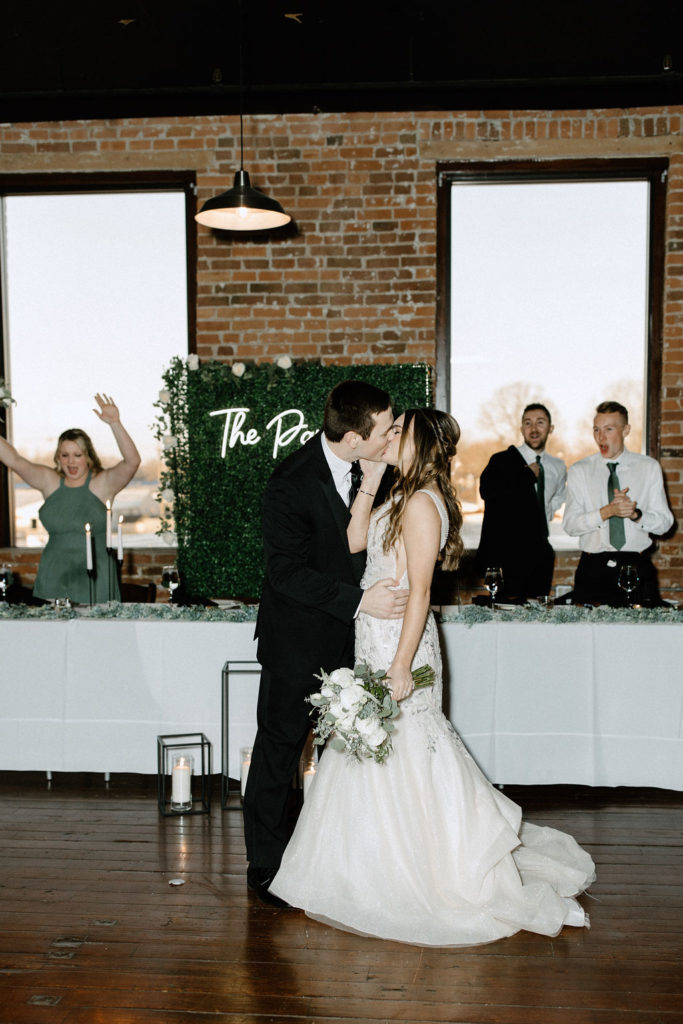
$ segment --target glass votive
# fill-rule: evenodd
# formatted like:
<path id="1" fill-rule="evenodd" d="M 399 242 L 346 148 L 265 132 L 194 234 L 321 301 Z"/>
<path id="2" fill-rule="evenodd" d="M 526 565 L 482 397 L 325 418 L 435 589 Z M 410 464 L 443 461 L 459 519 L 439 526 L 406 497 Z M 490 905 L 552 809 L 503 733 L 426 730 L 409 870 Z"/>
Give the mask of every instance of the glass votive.
<path id="1" fill-rule="evenodd" d="M 240 792 L 242 799 L 244 796 L 251 761 L 252 751 L 252 747 L 243 747 L 240 751 Z"/>
<path id="2" fill-rule="evenodd" d="M 187 754 L 178 754 L 173 757 L 172 765 L 171 810 L 177 813 L 192 809 L 192 779 L 194 764 L 194 758 Z"/>

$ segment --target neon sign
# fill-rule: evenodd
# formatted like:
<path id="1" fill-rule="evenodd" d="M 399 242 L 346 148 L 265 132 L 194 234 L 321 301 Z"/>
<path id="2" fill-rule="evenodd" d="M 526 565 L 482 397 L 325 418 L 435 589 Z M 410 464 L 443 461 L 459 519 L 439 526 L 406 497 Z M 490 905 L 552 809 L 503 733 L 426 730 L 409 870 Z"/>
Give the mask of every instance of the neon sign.
<path id="1" fill-rule="evenodd" d="M 210 416 L 225 416 L 221 450 L 221 458 L 225 458 L 227 451 L 239 445 L 252 446 L 261 443 L 263 439 L 254 427 L 244 427 L 251 409 L 247 407 L 234 407 L 210 412 Z M 304 415 L 299 409 L 288 409 L 274 416 L 265 427 L 266 432 L 274 429 L 272 456 L 275 459 L 280 451 L 298 439 L 302 445 L 315 434 L 316 430 L 310 430 L 304 419 Z M 290 419 L 289 425 L 285 422 Z"/>

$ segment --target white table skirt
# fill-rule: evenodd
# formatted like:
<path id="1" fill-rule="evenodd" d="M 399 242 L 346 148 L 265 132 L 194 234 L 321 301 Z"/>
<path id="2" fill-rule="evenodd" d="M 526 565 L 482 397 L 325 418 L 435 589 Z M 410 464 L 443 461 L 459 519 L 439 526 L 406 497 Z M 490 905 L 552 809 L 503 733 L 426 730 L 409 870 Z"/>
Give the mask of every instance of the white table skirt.
<path id="1" fill-rule="evenodd" d="M 443 626 L 445 677 L 450 679 L 449 715 L 474 757 L 492 781 L 513 784 L 572 783 L 595 786 L 628 785 L 683 789 L 683 625 L 608 625 L 574 624 L 556 625 L 500 623 L 466 627 L 451 623 Z"/>
<path id="2" fill-rule="evenodd" d="M 512 784 L 572 783 L 590 785 L 628 785 L 683 789 L 683 626 L 500 623 L 465 626 L 457 622 L 443 625 L 446 710 L 468 747 L 491 781 Z M 247 661 L 255 659 L 254 624 L 75 619 L 63 622 L 18 620 L 0 621 L 0 658 L 3 708 L 0 723 L 0 768 L 18 770 L 87 771 L 156 773 L 156 735 L 203 731 L 214 745 L 214 771 L 220 771 L 221 670 L 226 660 Z M 230 675 L 230 775 L 239 778 L 239 748 L 253 743 L 258 675 Z"/>

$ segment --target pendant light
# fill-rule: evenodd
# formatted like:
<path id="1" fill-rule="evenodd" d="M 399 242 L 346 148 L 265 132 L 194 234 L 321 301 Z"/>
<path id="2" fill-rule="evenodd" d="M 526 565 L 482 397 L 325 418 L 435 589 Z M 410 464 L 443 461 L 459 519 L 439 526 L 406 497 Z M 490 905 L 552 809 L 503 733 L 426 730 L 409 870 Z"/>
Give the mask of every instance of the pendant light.
<path id="1" fill-rule="evenodd" d="M 206 201 L 194 218 L 198 223 L 216 229 L 236 231 L 247 231 L 262 230 L 280 227 L 290 222 L 292 218 L 285 212 L 279 203 L 251 186 L 248 173 L 244 171 L 243 140 L 243 71 L 242 48 L 243 14 L 242 1 L 239 7 L 239 77 L 240 127 L 240 168 L 235 174 L 232 188 L 217 196 Z"/>

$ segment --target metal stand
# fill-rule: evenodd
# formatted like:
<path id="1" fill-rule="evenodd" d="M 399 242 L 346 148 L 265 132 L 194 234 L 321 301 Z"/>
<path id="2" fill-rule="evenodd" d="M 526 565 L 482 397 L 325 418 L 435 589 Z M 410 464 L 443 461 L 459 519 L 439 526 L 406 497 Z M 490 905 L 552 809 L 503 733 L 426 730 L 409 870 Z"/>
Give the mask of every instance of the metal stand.
<path id="1" fill-rule="evenodd" d="M 221 807 L 225 810 L 241 810 L 241 801 L 238 779 L 237 792 L 237 800 L 230 801 L 229 754 L 229 704 L 230 672 L 237 673 L 241 675 L 260 675 L 261 667 L 257 661 L 228 661 L 224 664 L 222 672 L 221 725 Z"/>
<path id="2" fill-rule="evenodd" d="M 89 605 L 92 607 L 94 603 L 94 589 L 95 571 L 96 570 L 92 569 L 87 571 L 89 582 Z"/>

